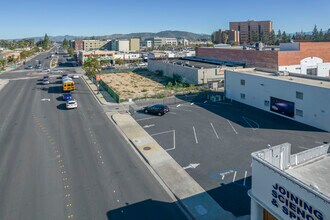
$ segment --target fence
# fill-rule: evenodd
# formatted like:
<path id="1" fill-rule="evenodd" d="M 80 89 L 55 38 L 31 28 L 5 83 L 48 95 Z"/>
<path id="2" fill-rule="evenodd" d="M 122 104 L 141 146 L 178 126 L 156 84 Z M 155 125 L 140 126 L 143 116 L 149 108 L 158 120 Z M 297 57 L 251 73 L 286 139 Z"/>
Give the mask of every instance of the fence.
<path id="1" fill-rule="evenodd" d="M 121 100 L 120 101 L 120 96 L 114 91 L 105 83 L 101 80 L 99 82 L 102 87 L 111 95 L 111 98 L 112 96 L 114 100 L 119 103 Z"/>

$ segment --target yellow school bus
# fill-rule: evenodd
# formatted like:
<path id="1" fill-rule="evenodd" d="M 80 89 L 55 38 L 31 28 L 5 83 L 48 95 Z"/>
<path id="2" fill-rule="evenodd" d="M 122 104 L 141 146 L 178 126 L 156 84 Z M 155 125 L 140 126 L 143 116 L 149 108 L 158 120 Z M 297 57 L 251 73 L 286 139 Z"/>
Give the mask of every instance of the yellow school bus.
<path id="1" fill-rule="evenodd" d="M 73 91 L 75 88 L 74 81 L 70 78 L 68 78 L 62 81 L 63 90 L 64 92 L 69 91 Z"/>

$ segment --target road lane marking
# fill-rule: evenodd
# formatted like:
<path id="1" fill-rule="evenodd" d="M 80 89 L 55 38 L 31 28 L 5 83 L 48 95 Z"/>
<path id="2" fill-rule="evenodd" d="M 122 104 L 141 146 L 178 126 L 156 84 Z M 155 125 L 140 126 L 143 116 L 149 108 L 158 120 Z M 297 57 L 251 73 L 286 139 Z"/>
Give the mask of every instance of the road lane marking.
<path id="1" fill-rule="evenodd" d="M 154 124 L 149 124 L 151 125 L 147 125 L 143 126 L 143 128 L 147 128 L 154 127 L 156 125 Z"/>
<path id="2" fill-rule="evenodd" d="M 310 149 L 305 147 L 299 146 L 299 148 L 307 150 L 308 150 Z"/>
<path id="3" fill-rule="evenodd" d="M 195 129 L 194 125 L 193 127 L 193 130 L 195 138 L 196 144 L 198 144 L 198 141 Z"/>
<path id="4" fill-rule="evenodd" d="M 235 180 L 237 171 L 234 172 L 233 181 L 232 182 L 236 181 Z"/>
<path id="5" fill-rule="evenodd" d="M 246 183 L 247 171 L 245 171 L 244 179 L 243 184 L 244 187 Z"/>
<path id="6" fill-rule="evenodd" d="M 229 120 L 226 121 L 230 124 L 230 125 L 235 133 L 238 134 L 238 133 Z"/>
<path id="7" fill-rule="evenodd" d="M 217 138 L 218 140 L 219 138 L 219 137 L 212 123 L 210 123 L 213 130 Z"/>
<path id="8" fill-rule="evenodd" d="M 198 163 L 192 163 L 187 166 L 182 168 L 185 169 L 194 169 L 201 164 Z"/>
<path id="9" fill-rule="evenodd" d="M 173 147 L 168 149 L 164 149 L 167 151 L 173 150 L 176 149 L 176 134 L 175 130 L 171 130 L 167 131 L 157 133 L 149 135 L 151 136 L 155 136 L 163 134 L 170 133 L 172 132 L 173 134 Z"/>
<path id="10" fill-rule="evenodd" d="M 146 117 L 148 118 L 144 118 L 135 120 L 135 121 L 139 121 L 148 120 L 156 118 L 157 117 Z"/>

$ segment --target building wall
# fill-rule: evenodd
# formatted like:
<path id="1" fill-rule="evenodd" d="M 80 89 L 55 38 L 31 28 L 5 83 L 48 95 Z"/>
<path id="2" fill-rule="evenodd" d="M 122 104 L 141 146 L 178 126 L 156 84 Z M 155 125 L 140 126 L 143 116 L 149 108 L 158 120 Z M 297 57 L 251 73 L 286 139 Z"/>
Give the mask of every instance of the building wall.
<path id="1" fill-rule="evenodd" d="M 172 78 L 174 74 L 180 74 L 183 78 L 185 82 L 193 84 L 198 84 L 198 69 L 194 68 L 181 66 L 170 63 L 166 63 L 155 60 L 148 60 L 148 69 L 149 71 L 156 72 L 160 70 L 163 71 L 163 75 Z"/>
<path id="2" fill-rule="evenodd" d="M 295 65 L 300 64 L 300 61 L 307 57 L 316 57 L 320 58 L 325 62 L 330 62 L 330 42 L 300 42 L 300 50 L 290 51 L 279 51 L 278 54 L 278 65 L 280 66 L 284 66 Z"/>
<path id="3" fill-rule="evenodd" d="M 294 118 L 287 117 L 280 114 L 279 115 L 323 130 L 330 131 L 330 103 L 327 101 L 330 96 L 330 89 L 307 85 L 291 81 L 278 80 L 250 74 L 246 74 L 227 70 L 225 72 L 225 89 L 226 97 L 251 106 L 276 114 L 278 114 L 270 110 L 270 97 L 273 97 L 288 101 L 295 103 L 295 114 Z M 296 99 L 296 91 L 303 93 L 303 99 Z M 303 111 L 303 116 L 296 116 L 296 110 L 298 109 Z M 244 86 L 240 84 L 242 79 L 246 81 Z M 265 105 L 265 101 L 269 101 L 269 106 Z M 245 95 L 244 99 L 241 98 L 241 94 Z"/>
<path id="4" fill-rule="evenodd" d="M 131 38 L 129 41 L 129 46 L 130 44 L 129 50 L 132 51 L 139 51 L 140 49 L 140 39 L 138 38 Z"/>
<path id="5" fill-rule="evenodd" d="M 111 49 L 115 51 L 129 51 L 130 49 L 130 41 L 128 40 L 113 40 L 111 43 Z"/>
<path id="6" fill-rule="evenodd" d="M 215 48 L 196 48 L 196 55 L 197 57 L 217 59 L 227 61 L 234 61 L 245 62 L 248 67 L 257 67 L 278 70 L 278 51 L 262 51 L 250 50 L 246 50 Z"/>
<path id="7" fill-rule="evenodd" d="M 252 188 L 249 194 L 251 197 L 251 204 L 255 203 L 255 199 L 262 204 L 259 204 L 260 208 L 264 208 L 270 212 L 279 219 L 287 220 L 294 219 L 298 219 L 298 218 L 290 217 L 290 206 L 286 206 L 285 204 L 281 203 L 278 197 L 280 195 L 282 196 L 281 200 L 286 199 L 286 195 L 282 195 L 279 191 L 275 189 L 277 184 L 282 187 L 287 191 L 298 197 L 312 207 L 323 214 L 323 219 L 330 219 L 329 204 L 323 200 L 319 197 L 315 196 L 311 191 L 301 187 L 289 177 L 282 175 L 278 172 L 270 168 L 264 164 L 253 158 L 252 163 Z M 304 210 L 304 208 L 292 202 L 294 204 L 293 209 L 297 209 L 298 208 Z M 299 218 L 301 219 L 313 219 L 318 220 L 318 218 L 312 214 L 313 218 Z M 287 215 L 283 210 L 283 206 L 289 210 Z M 251 219 L 263 219 L 261 218 L 254 218 L 252 211 L 251 213 Z M 305 215 L 309 214 L 309 211 L 305 210 Z M 279 205 L 277 207 L 272 203 Z M 292 211 L 293 215 L 297 213 Z M 276 195 L 277 199 L 272 195 Z M 277 201 L 276 204 L 273 198 Z"/>
<path id="8" fill-rule="evenodd" d="M 73 45 L 73 46 L 76 51 L 83 50 L 83 41 L 81 40 L 74 40 Z"/>
<path id="9" fill-rule="evenodd" d="M 90 50 L 96 50 L 100 48 L 107 43 L 108 43 L 108 41 L 94 40 L 83 40 L 83 50 L 87 51 Z"/>

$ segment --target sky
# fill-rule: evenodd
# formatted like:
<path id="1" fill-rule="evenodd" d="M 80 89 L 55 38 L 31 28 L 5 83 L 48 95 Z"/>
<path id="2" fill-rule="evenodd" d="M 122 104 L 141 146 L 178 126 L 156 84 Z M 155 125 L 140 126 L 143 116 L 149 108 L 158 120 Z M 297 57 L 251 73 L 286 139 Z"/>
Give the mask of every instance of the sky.
<path id="1" fill-rule="evenodd" d="M 300 31 L 311 31 L 316 23 L 318 29 L 328 30 L 330 26 L 330 0 L 237 0 L 233 1 L 223 0 L 151 0 L 58 0 L 54 1 L 48 0 L 6 0 L 1 2 L 0 17 L 1 22 L 0 29 L 0 39 L 12 39 L 42 36 L 46 33 L 51 36 L 67 35 L 82 36 L 97 36 L 115 34 L 124 34 L 138 32 L 157 32 L 165 30 L 177 30 L 209 34 L 218 29 L 229 29 L 229 21 L 264 20 L 272 20 L 275 32 L 279 29 L 288 33 L 294 33 Z"/>

